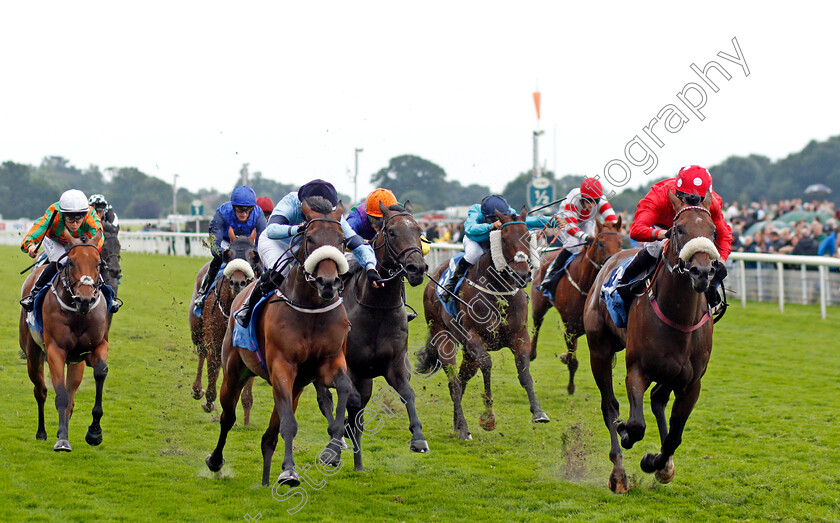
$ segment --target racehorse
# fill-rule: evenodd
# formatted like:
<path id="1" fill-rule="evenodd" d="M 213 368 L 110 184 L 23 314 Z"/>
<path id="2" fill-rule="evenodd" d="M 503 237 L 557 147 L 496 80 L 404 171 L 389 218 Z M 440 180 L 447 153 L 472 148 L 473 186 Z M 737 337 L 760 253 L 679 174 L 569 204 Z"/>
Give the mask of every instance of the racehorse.
<path id="1" fill-rule="evenodd" d="M 593 243 L 586 247 L 570 264 L 554 290 L 555 301 L 554 306 L 558 311 L 564 324 L 567 352 L 561 355 L 561 361 L 568 366 L 569 374 L 568 393 L 573 394 L 575 390 L 574 378 L 578 365 L 576 353 L 577 347 L 577 339 L 584 334 L 583 315 L 586 297 L 601 267 L 608 258 L 621 250 L 621 217 L 618 221 L 604 224 L 597 223 Z M 546 255 L 541 261 L 541 266 L 531 286 L 531 304 L 533 316 L 534 328 L 531 346 L 531 360 L 536 359 L 538 335 L 546 313 L 551 309 L 552 304 L 537 287 L 543 279 L 548 266 L 560 251 Z"/>
<path id="2" fill-rule="evenodd" d="M 38 427 L 35 439 L 47 440 L 44 422 L 44 409 L 47 393 L 44 377 L 44 360 L 48 362 L 52 383 L 56 395 L 55 404 L 60 419 L 54 451 L 72 451 L 69 439 L 69 421 L 75 405 L 74 397 L 83 377 L 85 363 L 92 368 L 96 385 L 95 403 L 92 412 L 93 420 L 86 433 L 85 440 L 89 445 L 96 446 L 102 442 L 101 418 L 103 414 L 102 403 L 103 384 L 109 371 L 106 362 L 109 348 L 108 335 L 107 304 L 100 291 L 100 274 L 101 259 L 97 244 L 103 232 L 97 232 L 93 239 L 72 237 L 66 228 L 61 235 L 69 247 L 66 261 L 44 297 L 42 306 L 43 336 L 31 330 L 26 322 L 26 312 L 22 310 L 19 325 L 19 344 L 26 356 L 29 376 L 34 386 L 34 393 L 38 408 Z M 33 271 L 24 282 L 21 296 L 27 296 L 41 271 Z M 65 364 L 68 371 L 65 378 Z"/>
<path id="3" fill-rule="evenodd" d="M 418 372 L 431 372 L 443 367 L 448 377 L 450 394 L 454 407 L 454 430 L 462 441 L 472 439 L 463 412 L 461 402 L 466 385 L 480 367 L 484 380 L 484 398 L 485 412 L 480 416 L 479 425 L 486 430 L 493 430 L 496 425 L 490 384 L 492 361 L 487 351 L 509 347 L 513 353 L 520 383 L 527 393 L 533 422 L 548 422 L 549 418 L 542 410 L 534 394 L 532 378 L 529 371 L 531 347 L 527 325 L 528 297 L 523 289 L 531 279 L 531 266 L 537 264 L 536 253 L 531 251 L 530 235 L 525 222 L 526 210 L 524 207 L 519 217 L 496 214 L 501 225 L 499 230 L 491 232 L 491 247 L 467 272 L 457 305 L 457 317 L 449 316 L 436 294 L 434 281 L 427 284 L 424 293 L 425 316 L 429 327 L 429 335 L 426 347 L 418 355 Z M 455 373 L 457 344 L 464 346 L 463 359 L 459 373 Z M 446 263 L 434 272 L 438 279 L 446 268 Z"/>
<path id="4" fill-rule="evenodd" d="M 103 228 L 104 240 L 103 246 L 100 254 L 104 263 L 101 272 L 104 282 L 112 288 L 116 297 L 118 289 L 119 281 L 122 275 L 121 270 L 120 256 L 121 246 L 118 237 L 118 229 L 108 222 L 103 220 L 102 224 Z"/>
<path id="5" fill-rule="evenodd" d="M 659 454 L 646 454 L 641 461 L 642 471 L 655 474 L 658 481 L 668 484 L 674 477 L 673 454 L 680 443 L 686 422 L 698 398 L 712 348 L 713 325 L 704 293 L 714 277 L 714 262 L 721 258 L 714 244 L 715 227 L 710 214 L 711 190 L 699 206 L 686 205 L 672 193 L 669 198 L 676 213 L 669 240 L 665 246 L 657 267 L 645 290 L 630 305 L 626 329 L 617 328 L 610 317 L 598 290 L 591 292 L 587 298 L 584 320 L 593 374 L 600 391 L 603 416 L 611 438 L 610 457 L 614 465 L 609 481 L 609 488 L 616 493 L 627 492 L 628 486 L 619 440 L 624 448 L 629 449 L 644 436 L 643 395 L 652 382 L 656 383 L 651 392 L 651 409 L 655 416 L 660 434 L 661 449 Z M 626 422 L 619 422 L 619 405 L 613 392 L 612 365 L 615 355 L 626 346 L 626 385 L 631 414 Z M 635 249 L 622 252 L 608 260 L 595 282 L 594 288 L 599 290 L 614 268 L 621 262 L 634 254 Z M 673 391 L 675 398 L 668 427 L 665 417 L 665 408 Z"/>
<path id="6" fill-rule="evenodd" d="M 201 317 L 195 316 L 193 304 L 210 263 L 209 261 L 199 270 L 194 286 L 194 291 L 189 310 L 189 320 L 193 343 L 199 356 L 197 375 L 192 388 L 193 399 L 205 398 L 202 406 L 207 413 L 215 409 L 216 385 L 221 362 L 221 348 L 231 310 L 233 300 L 249 282 L 255 279 L 255 273 L 260 271 L 259 255 L 255 249 L 256 230 L 249 236 L 235 236 L 231 227 L 229 231 L 230 245 L 223 255 L 226 264 L 223 273 L 212 294 L 206 298 Z M 243 394 L 244 424 L 249 425 L 252 402 L 251 381 L 249 381 Z M 202 371 L 205 358 L 207 359 L 207 371 L 208 387 L 206 391 L 202 388 Z"/>
<path id="7" fill-rule="evenodd" d="M 270 295 L 265 305 L 250 321 L 255 324 L 260 349 L 256 352 L 233 346 L 234 319 L 230 318 L 222 349 L 224 375 L 220 396 L 221 410 L 219 443 L 205 461 L 211 471 L 219 471 L 224 464 L 223 451 L 227 435 L 235 420 L 236 404 L 243 387 L 250 377 L 259 376 L 271 383 L 275 404 L 268 427 L 262 438 L 263 485 L 269 485 L 271 458 L 277 445 L 278 431 L 282 434 L 285 447 L 283 470 L 276 481 L 295 487 L 301 483 L 293 459 L 293 442 L 298 426 L 295 415 L 299 397 L 306 386 L 314 381 L 337 390 L 337 406 L 335 419 L 329 425 L 330 443 L 318 456 L 322 462 L 334 467 L 339 465 L 346 409 L 353 387 L 347 375 L 345 348 L 349 324 L 340 294 L 342 284 L 340 274 L 347 272 L 348 264 L 341 251 L 344 241 L 340 220 L 344 210 L 340 201 L 334 210 L 328 200 L 318 197 L 309 197 L 301 204 L 305 221 L 294 241 L 299 242 L 294 265 L 278 291 Z M 241 307 L 249 292 L 242 292 L 234 301 L 234 310 Z"/>
<path id="8" fill-rule="evenodd" d="M 355 272 L 344 290 L 345 305 L 352 328 L 348 336 L 346 356 L 350 379 L 361 396 L 361 405 L 348 407 L 348 434 L 355 446 L 354 461 L 355 470 L 363 470 L 361 450 L 361 437 L 363 433 L 363 410 L 372 396 L 373 378 L 383 376 L 405 405 L 409 417 L 411 434 L 410 451 L 423 453 L 429 451 L 415 408 L 415 395 L 409 383 L 410 371 L 407 363 L 408 323 L 403 298 L 405 290 L 402 278 L 403 273 L 413 287 L 422 283 L 427 269 L 420 241 L 421 229 L 412 216 L 412 206 L 407 200 L 404 206 L 394 205 L 387 208 L 380 203 L 383 214 L 381 228 L 371 242 L 377 257 L 379 274 L 389 274 L 383 287 L 375 290 L 368 281 L 364 271 Z M 319 406 L 329 421 L 332 416 L 332 398 L 327 388 L 316 383 Z"/>

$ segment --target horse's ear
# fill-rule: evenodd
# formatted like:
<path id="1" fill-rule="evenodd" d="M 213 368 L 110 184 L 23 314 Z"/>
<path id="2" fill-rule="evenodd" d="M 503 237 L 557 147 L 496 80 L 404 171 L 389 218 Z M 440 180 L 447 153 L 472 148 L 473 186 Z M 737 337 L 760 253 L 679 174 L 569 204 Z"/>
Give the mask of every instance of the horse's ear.
<path id="1" fill-rule="evenodd" d="M 413 207 L 410 201 L 410 200 L 407 199 L 404 204 L 403 206 L 406 212 L 410 213 L 408 214 L 413 214 Z"/>
<path id="2" fill-rule="evenodd" d="M 78 242 L 77 241 L 72 235 L 69 231 L 66 225 L 61 234 L 61 238 L 65 240 L 66 241 L 68 245 L 74 245 Z"/>
<path id="3" fill-rule="evenodd" d="M 96 233 L 91 240 L 91 242 L 95 245 L 97 245 L 102 237 L 103 233 L 102 229 L 98 229 Z"/>
<path id="4" fill-rule="evenodd" d="M 307 222 L 308 220 L 309 222 L 312 212 L 311 208 L 309 205 L 304 199 L 301 204 L 301 211 Z"/>
<path id="5" fill-rule="evenodd" d="M 387 214 L 390 212 L 388 208 L 384 205 L 382 201 L 379 201 L 378 203 L 380 210 L 383 214 L 383 217 L 387 217 Z"/>
<path id="6" fill-rule="evenodd" d="M 669 194 L 669 199 L 674 210 L 677 211 L 683 207 L 684 205 L 682 201 L 676 195 L 676 194 L 669 191 L 668 196 Z"/>
<path id="7" fill-rule="evenodd" d="M 616 225 L 615 226 L 617 230 L 620 230 L 622 225 L 622 216 L 619 214 L 617 217 Z"/>
<path id="8" fill-rule="evenodd" d="M 250 262 L 253 267 L 259 267 L 261 262 L 259 255 L 259 253 L 255 250 L 253 250 L 249 252 L 249 254 Z"/>
<path id="9" fill-rule="evenodd" d="M 232 243 L 236 238 L 236 236 L 232 227 L 229 227 L 228 232 L 229 237 L 229 241 Z"/>
<path id="10" fill-rule="evenodd" d="M 711 208 L 712 200 L 712 192 L 710 188 L 701 202 L 701 205 L 708 210 Z"/>
<path id="11" fill-rule="evenodd" d="M 249 234 L 249 238 L 252 244 L 255 244 L 257 233 L 257 228 L 253 229 L 250 235 Z"/>
<path id="12" fill-rule="evenodd" d="M 519 221 L 524 221 L 528 213 L 528 209 L 527 206 L 523 205 L 519 218 Z"/>
<path id="13" fill-rule="evenodd" d="M 502 219 L 506 217 L 506 215 L 497 210 L 496 209 L 495 214 L 498 220 L 503 222 L 504 220 Z"/>
<path id="14" fill-rule="evenodd" d="M 344 213 L 344 209 L 343 202 L 339 200 L 333 213 L 335 215 L 335 219 L 340 220 Z"/>

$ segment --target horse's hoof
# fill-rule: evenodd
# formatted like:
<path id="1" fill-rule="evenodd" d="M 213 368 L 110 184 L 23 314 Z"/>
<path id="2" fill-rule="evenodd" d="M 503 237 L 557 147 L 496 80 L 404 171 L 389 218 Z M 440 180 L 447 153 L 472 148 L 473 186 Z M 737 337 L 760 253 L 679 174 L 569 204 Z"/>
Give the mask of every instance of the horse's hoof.
<path id="1" fill-rule="evenodd" d="M 410 451 L 418 453 L 429 453 L 430 449 L 426 440 L 418 440 L 414 441 L 411 441 L 410 446 Z"/>
<path id="2" fill-rule="evenodd" d="M 640 467 L 644 473 L 654 473 L 656 470 L 655 462 L 656 454 L 650 453 L 646 453 L 641 460 Z"/>
<path id="3" fill-rule="evenodd" d="M 334 451 L 331 449 L 329 444 L 319 455 L 318 458 L 323 464 L 333 468 L 338 467 L 341 463 L 340 450 Z"/>
<path id="4" fill-rule="evenodd" d="M 103 438 L 101 430 L 94 432 L 89 428 L 85 435 L 85 440 L 89 445 L 93 446 L 97 446 L 102 443 Z"/>
<path id="5" fill-rule="evenodd" d="M 226 461 L 222 458 L 219 464 L 214 463 L 212 459 L 212 454 L 206 457 L 205 462 L 210 471 L 215 472 L 219 472 Z"/>
<path id="6" fill-rule="evenodd" d="M 609 487 L 611 491 L 617 494 L 623 494 L 629 491 L 629 486 L 627 478 L 626 473 L 617 474 L 613 472 L 610 477 L 609 482 Z"/>
<path id="7" fill-rule="evenodd" d="M 212 412 L 215 408 L 215 406 L 213 402 L 209 402 L 209 403 L 205 401 L 201 405 L 203 409 L 206 413 L 208 413 Z"/>
<path id="8" fill-rule="evenodd" d="M 463 441 L 468 441 L 472 440 L 472 436 L 470 432 L 465 432 L 467 433 L 459 433 L 459 439 Z"/>
<path id="9" fill-rule="evenodd" d="M 365 470 L 363 466 L 356 466 L 355 468 L 354 466 L 354 471 L 357 472 L 364 472 Z"/>
<path id="10" fill-rule="evenodd" d="M 570 356 L 569 353 L 562 353 L 560 357 L 562 363 L 568 365 Z"/>
<path id="11" fill-rule="evenodd" d="M 572 383 L 570 383 L 567 387 L 567 391 L 569 395 L 573 395 L 575 391 L 575 385 Z"/>
<path id="12" fill-rule="evenodd" d="M 192 391 L 192 396 L 195 400 L 199 400 L 200 399 L 204 396 L 206 390 L 202 389 L 193 388 Z"/>
<path id="13" fill-rule="evenodd" d="M 54 451 L 59 452 L 68 452 L 73 451 L 69 441 L 66 439 L 58 439 L 54 446 Z"/>
<path id="14" fill-rule="evenodd" d="M 546 423 L 550 422 L 550 420 L 548 416 L 542 411 L 539 411 L 533 414 L 532 421 L 534 423 Z"/>
<path id="15" fill-rule="evenodd" d="M 47 433 L 44 431 L 39 431 L 37 432 L 36 433 L 36 440 L 45 441 L 47 440 Z"/>
<path id="16" fill-rule="evenodd" d="M 293 470 L 285 470 L 278 476 L 277 483 L 291 487 L 295 487 L 300 485 L 299 475 Z"/>
<path id="17" fill-rule="evenodd" d="M 675 468 L 673 462 L 673 458 L 669 458 L 669 459 L 664 469 L 658 470 L 654 473 L 655 478 L 658 482 L 662 484 L 666 484 L 670 483 L 673 479 L 675 474 Z"/>
<path id="18" fill-rule="evenodd" d="M 479 424 L 481 428 L 487 431 L 493 431 L 496 427 L 496 419 L 494 415 L 491 415 L 486 417 L 484 416 L 480 417 Z"/>

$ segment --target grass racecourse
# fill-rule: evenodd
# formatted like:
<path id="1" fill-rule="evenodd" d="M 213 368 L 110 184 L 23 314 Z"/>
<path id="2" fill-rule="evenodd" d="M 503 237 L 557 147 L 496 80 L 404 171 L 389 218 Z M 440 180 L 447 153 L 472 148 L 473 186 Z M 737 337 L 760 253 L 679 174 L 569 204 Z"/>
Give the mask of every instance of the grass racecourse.
<path id="1" fill-rule="evenodd" d="M 519 387 L 510 351 L 493 353 L 496 430 L 486 433 L 477 424 L 481 412 L 480 373 L 466 389 L 464 407 L 474 440 L 464 443 L 452 437 L 452 405 L 442 372 L 424 381 L 413 379 L 419 414 L 432 451 L 424 456 L 408 452 L 407 415 L 398 403 L 393 417 L 382 414 L 383 430 L 364 439 L 365 473 L 354 472 L 349 452 L 343 468 L 329 477 L 315 469 L 315 456 L 327 441 L 326 425 L 317 408 L 313 388 L 306 389 L 298 409 L 299 431 L 295 443 L 296 463 L 309 469 L 313 486 L 302 483 L 306 503 L 292 516 L 286 512 L 303 501 L 303 493 L 282 501 L 285 489 L 261 488 L 260 440 L 272 408 L 269 385 L 257 383 L 251 427 L 243 427 L 241 414 L 229 437 L 221 476 L 210 473 L 203 462 L 218 438 L 218 412 L 206 414 L 189 394 L 197 362 L 189 337 L 186 307 L 195 273 L 205 260 L 125 253 L 120 294 L 126 304 L 113 321 L 102 424 L 105 439 L 100 447 L 89 447 L 83 440 L 93 404 L 94 379 L 87 368 L 70 425 L 71 453 L 53 453 L 57 420 L 52 389 L 46 402 L 47 442 L 36 441 L 37 409 L 17 339 L 21 269 L 30 262 L 16 247 L 0 247 L 5 263 L 0 266 L 0 340 L 0 521 L 275 521 L 280 519 L 370 521 L 487 520 L 546 521 L 560 519 L 605 521 L 764 520 L 799 521 L 840 520 L 840 307 L 830 307 L 827 321 L 820 320 L 819 307 L 787 305 L 782 316 L 776 304 L 735 305 L 716 328 L 714 348 L 702 392 L 675 457 L 676 477 L 670 485 L 661 485 L 638 468 L 642 454 L 659 449 L 655 421 L 646 406 L 647 436 L 624 456 L 632 491 L 615 496 L 607 489 L 609 441 L 582 338 L 576 395 L 566 395 L 567 370 L 558 357 L 564 351 L 553 311 L 544 325 L 538 358 L 532 365 L 536 394 L 552 422 L 533 426 L 524 391 Z M 621 353 L 615 368 L 615 385 L 623 417 L 628 412 Z M 411 324 L 411 343 L 423 343 L 427 331 L 421 317 Z M 409 301 L 422 313 L 420 288 L 409 291 Z M 282 439 L 274 458 L 273 476 L 281 471 Z"/>

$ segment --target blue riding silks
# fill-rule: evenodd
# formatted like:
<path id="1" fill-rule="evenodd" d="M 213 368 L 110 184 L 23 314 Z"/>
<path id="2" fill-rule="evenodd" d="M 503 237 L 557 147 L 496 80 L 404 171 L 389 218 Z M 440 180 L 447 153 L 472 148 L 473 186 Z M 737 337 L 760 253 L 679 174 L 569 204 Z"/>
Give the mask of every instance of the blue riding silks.
<path id="1" fill-rule="evenodd" d="M 220 281 L 224 274 L 224 270 L 226 266 L 226 263 L 223 263 L 218 270 L 215 278 L 207 292 L 208 297 L 212 293 L 218 282 Z M 199 305 L 194 303 L 193 313 L 199 318 L 202 316 L 203 306 L 204 304 Z"/>
<path id="2" fill-rule="evenodd" d="M 257 335 L 257 319 L 262 309 L 265 305 L 268 299 L 274 297 L 275 293 L 273 292 L 264 296 L 254 305 L 250 321 L 248 327 L 242 327 L 238 322 L 234 321 L 234 327 L 232 343 L 233 346 L 243 348 L 256 353 L 258 359 L 262 367 L 266 369 L 265 363 L 260 353 Z"/>
<path id="3" fill-rule="evenodd" d="M 445 286 L 460 261 L 464 256 L 464 252 L 459 252 L 450 259 L 449 266 L 442 274 L 440 280 L 439 279 L 440 286 L 436 286 L 436 295 L 441 302 L 445 311 L 453 318 L 457 318 L 457 300 L 451 299 L 447 302 L 441 299 L 441 295 L 448 294 L 441 290 L 441 286 Z M 465 276 L 456 284 L 454 292 L 456 295 L 464 281 Z"/>
<path id="4" fill-rule="evenodd" d="M 625 304 L 616 287 L 616 284 L 624 273 L 625 268 L 629 265 L 633 258 L 629 257 L 612 270 L 609 276 L 604 283 L 600 292 L 600 298 L 604 303 L 616 327 L 621 328 L 626 328 L 629 304 Z"/>

